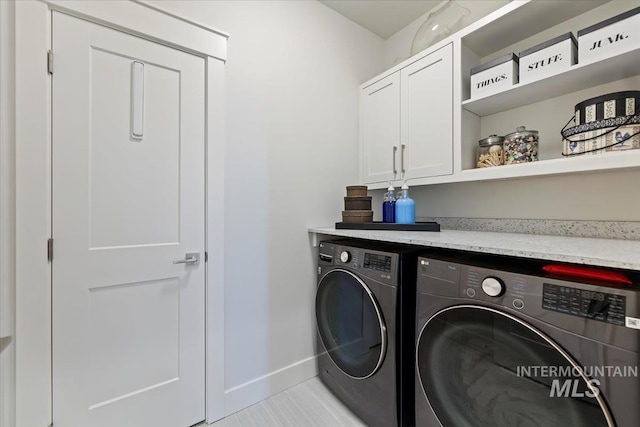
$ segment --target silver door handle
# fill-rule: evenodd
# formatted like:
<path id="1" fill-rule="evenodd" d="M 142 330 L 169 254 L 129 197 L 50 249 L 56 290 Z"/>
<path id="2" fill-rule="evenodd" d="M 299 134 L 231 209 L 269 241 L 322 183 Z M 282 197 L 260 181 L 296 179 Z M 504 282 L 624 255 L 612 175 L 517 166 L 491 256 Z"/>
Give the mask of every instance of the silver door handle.
<path id="1" fill-rule="evenodd" d="M 198 253 L 188 253 L 185 255 L 185 259 L 173 261 L 173 264 L 191 264 L 198 265 L 200 260 L 200 254 Z"/>
<path id="2" fill-rule="evenodd" d="M 394 175 L 397 174 L 396 163 L 396 158 L 397 146 L 393 146 L 393 173 Z"/>
<path id="3" fill-rule="evenodd" d="M 404 154 L 406 146 L 407 145 L 403 144 L 401 146 L 401 171 L 403 175 L 405 174 L 404 159 Z"/>

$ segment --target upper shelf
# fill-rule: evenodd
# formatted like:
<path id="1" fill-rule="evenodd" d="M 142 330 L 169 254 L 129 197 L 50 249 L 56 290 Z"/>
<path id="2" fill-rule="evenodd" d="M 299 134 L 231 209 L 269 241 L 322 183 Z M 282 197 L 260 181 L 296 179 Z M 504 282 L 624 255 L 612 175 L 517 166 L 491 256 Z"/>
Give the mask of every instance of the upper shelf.
<path id="1" fill-rule="evenodd" d="M 480 116 L 485 116 L 556 97 L 584 89 L 619 80 L 640 74 L 638 66 L 640 62 L 640 47 L 639 49 L 589 64 L 576 64 L 565 72 L 543 79 L 527 83 L 514 85 L 510 89 L 491 95 L 477 99 L 467 100 L 462 103 L 464 109 Z"/>
<path id="2" fill-rule="evenodd" d="M 595 0 L 585 1 L 565 0 L 543 1 L 532 0 L 534 1 L 513 1 L 487 18 L 486 22 L 482 19 L 478 24 L 478 28 L 471 27 L 471 32 L 462 36 L 463 44 L 472 50 L 480 57 L 484 57 L 552 27 L 607 3 L 610 0 Z"/>

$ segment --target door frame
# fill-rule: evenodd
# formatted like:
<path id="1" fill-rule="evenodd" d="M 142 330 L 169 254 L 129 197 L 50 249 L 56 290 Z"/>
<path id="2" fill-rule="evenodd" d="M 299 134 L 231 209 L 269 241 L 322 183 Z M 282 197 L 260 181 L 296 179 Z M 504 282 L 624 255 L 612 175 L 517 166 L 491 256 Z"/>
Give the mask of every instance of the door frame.
<path id="1" fill-rule="evenodd" d="M 205 104 L 206 200 L 218 200 L 224 188 L 224 71 L 228 34 L 183 18 L 142 0 L 115 2 L 52 0 L 22 0 L 15 2 L 16 59 L 15 64 L 16 224 L 16 427 L 49 427 L 52 423 L 52 358 L 51 345 L 52 265 L 47 258 L 47 241 L 51 236 L 52 196 L 51 165 L 52 121 L 51 76 L 47 72 L 47 53 L 52 47 L 51 23 L 54 10 L 188 52 L 204 58 L 206 85 Z M 206 421 L 210 423 L 224 416 L 224 206 L 220 203 L 206 204 L 205 245 L 209 260 L 205 269 L 206 303 Z"/>

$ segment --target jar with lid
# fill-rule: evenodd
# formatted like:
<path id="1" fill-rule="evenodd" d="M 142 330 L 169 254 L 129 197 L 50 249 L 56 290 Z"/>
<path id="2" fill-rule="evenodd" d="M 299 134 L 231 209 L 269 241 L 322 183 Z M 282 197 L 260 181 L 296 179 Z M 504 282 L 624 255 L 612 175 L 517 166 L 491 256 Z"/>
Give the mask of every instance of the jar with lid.
<path id="1" fill-rule="evenodd" d="M 488 137 L 479 141 L 478 140 L 477 155 L 477 167 L 480 168 L 499 166 L 504 164 L 504 148 L 503 150 L 504 137 L 495 135 L 491 135 Z"/>
<path id="2" fill-rule="evenodd" d="M 505 165 L 511 164 L 538 161 L 538 131 L 534 130 L 526 130 L 525 126 L 521 126 L 516 129 L 516 132 L 505 135 L 504 149 L 505 153 Z"/>

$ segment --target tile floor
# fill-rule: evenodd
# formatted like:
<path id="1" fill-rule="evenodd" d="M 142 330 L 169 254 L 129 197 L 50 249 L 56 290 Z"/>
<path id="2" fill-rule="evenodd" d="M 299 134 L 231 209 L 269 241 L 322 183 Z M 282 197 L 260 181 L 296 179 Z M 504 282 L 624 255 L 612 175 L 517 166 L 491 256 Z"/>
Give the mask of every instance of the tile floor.
<path id="1" fill-rule="evenodd" d="M 320 382 L 319 378 L 315 377 L 221 420 L 211 425 L 213 427 L 366 427 L 366 425 L 361 421 L 345 406 Z M 204 427 L 204 424 L 197 427 Z"/>

